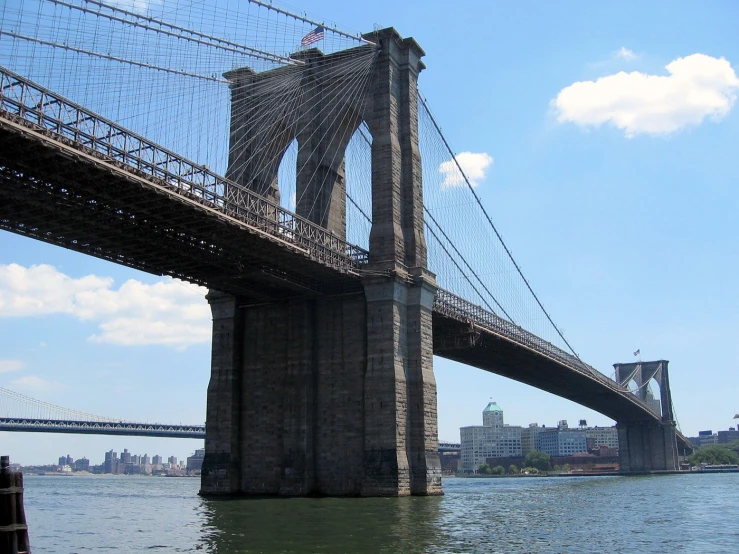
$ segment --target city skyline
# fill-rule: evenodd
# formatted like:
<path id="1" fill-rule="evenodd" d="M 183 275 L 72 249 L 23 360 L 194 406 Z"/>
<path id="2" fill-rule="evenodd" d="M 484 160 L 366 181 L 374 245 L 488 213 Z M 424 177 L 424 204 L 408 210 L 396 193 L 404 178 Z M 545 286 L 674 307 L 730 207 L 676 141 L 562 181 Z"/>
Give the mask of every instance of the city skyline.
<path id="1" fill-rule="evenodd" d="M 739 261 L 732 255 L 739 226 L 732 207 L 739 204 L 738 173 L 733 150 L 739 136 L 739 111 L 735 106 L 739 49 L 731 24 L 739 15 L 737 6 L 623 2 L 617 8 L 596 4 L 583 11 L 542 5 L 534 18 L 525 6 L 472 3 L 452 22 L 445 21 L 443 8 L 413 1 L 401 7 L 384 0 L 357 9 L 333 0 L 312 3 L 311 11 L 333 17 L 348 29 L 367 30 L 393 12 L 392 24 L 405 36 L 413 36 L 427 52 L 420 85 L 455 152 L 471 154 L 478 192 L 549 312 L 583 360 L 610 376 L 613 363 L 634 361 L 637 350 L 643 359 L 670 359 L 672 395 L 682 432 L 690 437 L 705 429 L 728 429 L 738 408 L 739 377 L 733 366 L 739 351 L 733 338 L 739 331 L 739 300 L 733 289 Z M 203 422 L 210 367 L 210 317 L 203 288 L 160 278 L 4 232 L 0 236 L 0 385 L 67 408 L 128 420 L 185 423 Z M 456 442 L 459 426 L 478 417 L 478 405 L 491 396 L 508 399 L 505 415 L 513 421 L 529 419 L 552 425 L 560 418 L 608 427 L 612 420 L 560 398 L 476 369 L 436 358 L 434 364 L 438 384 L 439 439 Z M 32 463 L 62 450 L 93 452 L 109 450 L 110 437 L 0 433 L 0 441 L 15 460 Z M 723 110 L 666 103 L 660 117 L 649 95 L 703 85 L 725 102 Z M 607 103 L 615 79 L 641 83 L 625 112 Z M 179 459 L 202 446 L 201 440 L 169 439 Z M 148 451 L 149 438 L 131 438 L 126 444 L 130 451 Z M 575 93 L 584 89 L 601 104 L 589 105 Z M 476 22 L 477 7 L 490 16 Z"/>
<path id="2" fill-rule="evenodd" d="M 553 457 L 559 457 L 583 454 L 593 455 L 593 451 L 597 451 L 598 455 L 613 456 L 619 454 L 618 432 L 616 426 L 589 426 L 587 420 L 579 418 L 577 427 L 569 427 L 568 420 L 560 419 L 555 426 L 531 422 L 526 425 L 505 423 L 504 409 L 492 398 L 482 411 L 482 424 L 470 424 L 460 427 L 460 471 L 467 472 L 477 470 L 480 464 L 487 463 L 489 459 L 522 460 L 531 451 L 540 450 Z M 605 453 L 601 454 L 601 448 L 605 448 Z"/>
<path id="3" fill-rule="evenodd" d="M 116 463 L 150 466 L 156 469 L 180 469 L 187 468 L 190 460 L 197 458 L 202 464 L 202 456 L 204 452 L 204 448 L 197 449 L 184 459 L 173 455 L 165 456 L 157 454 L 151 455 L 131 452 L 125 448 L 119 451 L 112 449 L 103 453 L 103 460 L 99 463 L 95 463 L 85 455 L 78 457 L 72 456 L 68 453 L 58 457 L 57 463 L 25 464 L 14 460 L 12 465 L 29 468 L 47 468 L 56 467 L 58 471 L 64 471 L 67 465 L 72 472 L 87 471 L 99 474 L 103 469 L 102 473 L 126 473 L 122 471 L 110 471 L 109 462 L 113 459 Z"/>

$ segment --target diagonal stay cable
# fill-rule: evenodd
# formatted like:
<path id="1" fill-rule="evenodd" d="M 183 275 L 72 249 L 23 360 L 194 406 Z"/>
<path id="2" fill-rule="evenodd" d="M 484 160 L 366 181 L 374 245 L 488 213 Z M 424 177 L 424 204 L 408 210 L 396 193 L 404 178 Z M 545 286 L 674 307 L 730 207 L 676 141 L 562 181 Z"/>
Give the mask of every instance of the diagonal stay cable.
<path id="1" fill-rule="evenodd" d="M 424 211 L 435 225 L 447 242 L 476 279 L 493 300 L 495 304 L 512 323 L 516 323 L 510 315 L 503 307 L 470 265 L 444 230 L 425 205 L 423 207 Z M 495 313 L 474 285 L 472 285 L 464 272 L 454 260 L 453 258 L 431 227 L 427 225 L 427 229 L 429 230 L 450 259 L 465 277 L 468 282 L 488 306 L 489 309 Z M 371 143 L 360 126 L 360 135 L 371 147 Z M 366 216 L 360 209 L 361 213 Z"/>
<path id="2" fill-rule="evenodd" d="M 470 280 L 468 276 L 462 269 L 454 258 L 433 230 L 431 226 L 427 225 L 426 228 L 437 241 L 440 246 L 467 282 L 484 303 L 490 312 L 497 316 L 496 312 L 490 305 L 486 299 Z"/>
<path id="3" fill-rule="evenodd" d="M 495 234 L 531 294 L 544 314 L 559 336 L 564 342 L 573 354 L 579 359 L 578 355 L 573 348 L 565 338 L 562 333 L 553 321 L 551 317 L 532 288 L 499 232 L 468 179 L 461 167 L 458 161 L 431 112 L 423 96 L 419 92 L 418 97 L 422 104 L 434 127 L 438 133 L 456 166 L 458 170 L 463 177 L 466 184 Z"/>
<path id="4" fill-rule="evenodd" d="M 503 307 L 470 265 L 466 259 L 458 249 L 451 239 L 448 236 L 444 230 L 425 205 L 423 207 L 425 213 L 433 222 L 454 251 L 472 274 L 484 289 L 490 296 L 494 302 L 511 322 L 516 323 L 510 315 Z"/>

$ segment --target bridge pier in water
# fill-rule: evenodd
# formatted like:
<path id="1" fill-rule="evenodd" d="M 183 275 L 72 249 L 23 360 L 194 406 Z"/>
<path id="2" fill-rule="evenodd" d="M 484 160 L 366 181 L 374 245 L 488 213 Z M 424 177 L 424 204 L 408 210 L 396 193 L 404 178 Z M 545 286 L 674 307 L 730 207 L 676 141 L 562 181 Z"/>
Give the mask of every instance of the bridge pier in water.
<path id="1" fill-rule="evenodd" d="M 641 473 L 655 471 L 678 470 L 678 458 L 676 428 L 675 424 L 644 421 L 618 423 L 619 461 L 621 473 Z"/>
<path id="2" fill-rule="evenodd" d="M 652 420 L 646 421 L 617 421 L 619 445 L 619 460 L 621 473 L 641 473 L 655 471 L 677 470 L 679 466 L 679 457 L 676 428 L 669 385 L 668 360 L 649 361 L 624 364 L 614 364 L 616 381 L 625 388 L 632 379 L 636 383 L 638 390 L 637 395 L 645 402 L 655 407 L 659 404 L 661 415 L 661 421 Z M 647 385 L 652 379 L 660 386 L 660 397 L 659 401 L 651 397 Z"/>
<path id="3" fill-rule="evenodd" d="M 392 28 L 366 35 L 378 46 L 324 56 L 315 49 L 302 54 L 307 64 L 256 74 L 246 69 L 228 73 L 232 89 L 230 178 L 260 193 L 278 199 L 277 159 L 255 168 L 250 152 L 260 147 L 280 155 L 294 138 L 298 139 L 297 214 L 334 232 L 336 236 L 345 237 L 344 151 L 354 131 L 363 120 L 372 134 L 372 217 L 368 269 L 356 291 L 332 294 L 293 293 L 264 300 L 211 291 L 208 296 L 213 316 L 212 364 L 206 420 L 206 452 L 202 470 L 201 493 L 215 495 L 272 495 L 389 496 L 441 494 L 441 470 L 438 452 L 436 386 L 433 371 L 432 309 L 437 288 L 434 275 L 426 269 L 426 247 L 423 232 L 423 203 L 417 117 L 417 83 L 423 52 L 414 40 L 401 38 Z M 295 117 L 280 116 L 265 126 L 265 115 L 275 117 L 267 92 L 287 77 L 311 87 Z M 353 57 L 366 57 L 367 78 L 355 95 L 347 94 L 341 63 L 354 73 L 361 64 L 345 62 Z M 327 122 L 314 114 L 328 111 L 345 127 L 336 132 L 319 132 Z M 343 81 L 343 93 L 331 95 L 330 86 Z M 334 63 L 331 80 L 321 71 Z"/>

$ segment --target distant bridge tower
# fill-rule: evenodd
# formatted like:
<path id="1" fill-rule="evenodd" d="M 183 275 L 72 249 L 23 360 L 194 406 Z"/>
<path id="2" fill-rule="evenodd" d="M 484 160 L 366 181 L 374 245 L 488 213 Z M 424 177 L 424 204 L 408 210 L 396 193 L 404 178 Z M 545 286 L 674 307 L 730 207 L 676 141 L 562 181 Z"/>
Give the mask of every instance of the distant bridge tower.
<path id="1" fill-rule="evenodd" d="M 668 360 L 658 360 L 656 361 L 614 364 L 616 381 L 626 388 L 632 379 L 637 385 L 636 395 L 651 406 L 661 417 L 661 423 L 654 421 L 618 421 L 619 457 L 621 472 L 630 473 L 678 469 L 678 455 L 676 435 L 676 424 L 673 411 L 669 383 Z M 659 385 L 660 393 L 659 402 L 652 398 L 647 386 L 652 379 Z"/>
<path id="2" fill-rule="evenodd" d="M 212 374 L 208 390 L 205 455 L 201 485 L 202 494 L 376 496 L 441 494 L 441 471 L 438 453 L 436 387 L 433 373 L 432 307 L 437 288 L 435 276 L 427 270 L 417 112 L 417 81 L 424 53 L 414 39 L 403 39 L 392 27 L 364 36 L 377 45 L 325 55 L 314 48 L 301 53 L 303 64 L 257 73 L 246 68 L 227 73 L 233 95 L 229 178 L 265 196 L 278 200 L 277 172 L 281 155 L 294 138 L 298 141 L 297 214 L 343 237 L 346 233 L 344 151 L 354 131 L 364 121 L 372 134 L 372 225 L 369 240 L 369 269 L 356 292 L 330 295 L 300 294 L 255 302 L 212 290 L 208 296 L 213 316 Z M 360 94 L 346 94 L 350 74 L 363 64 L 346 62 L 368 56 L 372 56 L 367 84 Z M 299 90 L 289 110 L 270 99 L 289 79 Z M 223 278 L 246 279 L 243 275 Z"/>

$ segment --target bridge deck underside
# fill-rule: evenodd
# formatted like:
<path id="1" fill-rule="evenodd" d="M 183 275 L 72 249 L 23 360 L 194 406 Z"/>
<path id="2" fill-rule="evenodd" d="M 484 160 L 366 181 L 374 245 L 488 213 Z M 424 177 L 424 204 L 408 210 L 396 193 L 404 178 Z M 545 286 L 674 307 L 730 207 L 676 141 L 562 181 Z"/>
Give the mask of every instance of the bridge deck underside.
<path id="1" fill-rule="evenodd" d="M 619 422 L 652 420 L 659 421 L 656 416 L 628 398 L 626 393 L 610 389 L 594 378 L 573 370 L 539 353 L 479 328 L 480 333 L 474 345 L 453 339 L 469 336 L 469 324 L 434 312 L 434 355 L 469 365 L 515 380 L 568 399 L 605 415 Z"/>
<path id="2" fill-rule="evenodd" d="M 168 192 L 165 183 L 136 176 L 84 148 L 62 144 L 40 134 L 20 130 L 7 121 L 0 121 L 0 228 L 157 275 L 168 275 L 234 294 L 248 301 L 267 301 L 292 295 L 314 295 L 356 291 L 362 286 L 356 275 L 345 273 L 311 259 L 298 248 L 216 211 L 199 201 Z"/>

